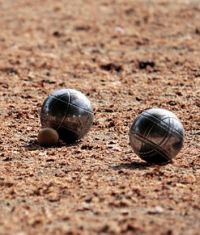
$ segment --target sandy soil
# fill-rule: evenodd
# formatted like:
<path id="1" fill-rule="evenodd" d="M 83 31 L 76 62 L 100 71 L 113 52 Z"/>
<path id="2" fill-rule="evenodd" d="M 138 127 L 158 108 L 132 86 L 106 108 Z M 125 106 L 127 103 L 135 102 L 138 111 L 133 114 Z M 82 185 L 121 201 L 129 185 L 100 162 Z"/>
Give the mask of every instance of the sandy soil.
<path id="1" fill-rule="evenodd" d="M 200 227 L 200 144 L 200 120 L 199 116 L 200 104 L 200 1 L 174 0 L 62 0 L 58 1 L 50 0 L 0 0 L 0 152 L 0 234 L 26 235 L 45 234 L 55 235 L 126 234 L 198 235 Z M 40 127 L 39 112 L 43 101 L 49 93 L 60 87 L 75 88 L 87 94 L 93 105 L 95 112 L 94 126 L 87 136 L 77 145 L 52 147 L 47 149 L 40 147 L 36 141 Z M 185 147 L 172 163 L 164 166 L 150 166 L 138 158 L 133 152 L 128 142 L 128 131 L 132 121 L 141 110 L 156 106 L 166 108 L 176 113 L 183 123 L 186 131 Z"/>

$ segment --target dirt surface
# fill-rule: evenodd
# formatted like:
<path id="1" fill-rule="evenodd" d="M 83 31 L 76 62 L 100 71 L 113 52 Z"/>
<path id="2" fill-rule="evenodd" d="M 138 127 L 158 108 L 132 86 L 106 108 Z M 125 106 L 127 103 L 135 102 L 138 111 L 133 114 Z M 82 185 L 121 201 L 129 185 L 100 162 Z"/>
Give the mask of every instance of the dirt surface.
<path id="1" fill-rule="evenodd" d="M 200 121 L 199 117 L 200 103 L 200 1 L 179 0 L 97 0 L 58 0 L 0 0 L 0 154 L 0 235 L 58 234 L 75 235 L 106 234 L 127 234 L 198 235 L 200 230 Z M 95 119 L 93 127 L 87 136 L 78 144 L 70 146 L 62 145 L 50 148 L 41 148 L 36 141 L 40 127 L 39 114 L 42 102 L 51 91 L 62 87 L 79 89 L 89 97 L 94 107 Z M 166 108 L 176 113 L 183 123 L 186 131 L 185 146 L 172 163 L 164 166 L 150 166 L 136 156 L 129 145 L 128 132 L 133 119 L 144 109 L 155 106 Z"/>

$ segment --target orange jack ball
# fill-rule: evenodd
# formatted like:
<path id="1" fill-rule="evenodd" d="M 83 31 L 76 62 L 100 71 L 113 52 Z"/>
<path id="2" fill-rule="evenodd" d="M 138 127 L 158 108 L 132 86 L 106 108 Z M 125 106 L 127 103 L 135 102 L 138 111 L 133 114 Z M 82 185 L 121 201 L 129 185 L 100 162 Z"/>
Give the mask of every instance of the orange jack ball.
<path id="1" fill-rule="evenodd" d="M 45 129 L 41 129 L 38 135 L 38 141 L 40 145 L 45 146 L 50 146 L 54 145 L 58 142 L 59 138 L 59 136 L 56 130 L 55 130 L 51 128 L 43 128 Z"/>

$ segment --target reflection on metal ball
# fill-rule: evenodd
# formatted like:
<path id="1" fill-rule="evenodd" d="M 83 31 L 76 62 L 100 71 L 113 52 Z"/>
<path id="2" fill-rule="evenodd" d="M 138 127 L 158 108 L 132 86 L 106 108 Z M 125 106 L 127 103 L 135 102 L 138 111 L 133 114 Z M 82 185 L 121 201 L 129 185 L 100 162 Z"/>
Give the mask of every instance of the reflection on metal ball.
<path id="1" fill-rule="evenodd" d="M 40 116 L 41 123 L 42 127 L 50 127 L 54 129 L 58 132 L 60 139 L 68 143 L 74 142 L 80 139 L 87 134 L 92 125 L 94 116 L 91 104 L 87 97 L 79 91 L 72 89 L 61 89 L 54 92 L 46 98 L 42 106 Z"/>
<path id="2" fill-rule="evenodd" d="M 184 129 L 180 121 L 175 114 L 167 110 L 158 108 L 152 108 L 142 112 L 135 120 L 132 125 L 129 132 L 130 145 L 138 156 L 139 156 L 144 160 L 150 163 L 158 163 L 156 164 L 166 163 L 172 160 L 178 153 L 181 149 L 183 145 L 184 139 Z"/>

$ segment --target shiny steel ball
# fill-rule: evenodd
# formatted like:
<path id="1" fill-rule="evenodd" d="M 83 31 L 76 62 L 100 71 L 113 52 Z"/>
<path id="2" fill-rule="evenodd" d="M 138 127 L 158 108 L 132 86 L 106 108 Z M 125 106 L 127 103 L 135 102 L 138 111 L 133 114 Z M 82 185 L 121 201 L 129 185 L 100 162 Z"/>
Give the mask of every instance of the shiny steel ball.
<path id="1" fill-rule="evenodd" d="M 133 149 L 138 156 L 147 162 L 152 163 L 160 164 L 169 162 L 178 154 L 181 149 L 183 145 L 184 139 L 184 129 L 180 121 L 175 114 L 167 110 L 159 108 L 152 108 L 142 112 L 134 121 L 130 129 L 129 134 L 130 144 Z"/>
<path id="2" fill-rule="evenodd" d="M 50 127 L 54 129 L 58 132 L 60 139 L 67 143 L 71 143 L 75 142 L 80 139 L 87 134 L 91 127 L 93 122 L 93 112 L 91 104 L 89 100 L 85 95 L 78 91 L 73 89 L 61 89 L 55 91 L 46 98 L 42 106 L 40 116 L 41 123 L 42 127 Z"/>

